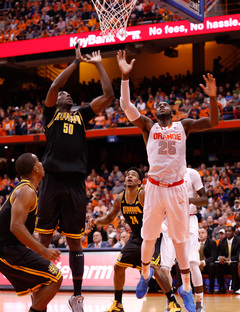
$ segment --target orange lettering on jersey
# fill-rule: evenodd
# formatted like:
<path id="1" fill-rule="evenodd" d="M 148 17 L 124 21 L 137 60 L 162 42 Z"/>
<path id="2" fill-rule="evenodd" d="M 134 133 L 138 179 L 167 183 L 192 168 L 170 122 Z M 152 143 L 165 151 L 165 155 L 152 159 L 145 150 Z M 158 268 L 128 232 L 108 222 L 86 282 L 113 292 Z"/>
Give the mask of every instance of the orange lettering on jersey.
<path id="1" fill-rule="evenodd" d="M 165 135 L 161 133 L 154 133 L 153 135 L 153 139 L 157 140 L 161 139 L 159 140 L 181 140 L 181 133 L 176 133 L 178 134 L 173 133 Z"/>

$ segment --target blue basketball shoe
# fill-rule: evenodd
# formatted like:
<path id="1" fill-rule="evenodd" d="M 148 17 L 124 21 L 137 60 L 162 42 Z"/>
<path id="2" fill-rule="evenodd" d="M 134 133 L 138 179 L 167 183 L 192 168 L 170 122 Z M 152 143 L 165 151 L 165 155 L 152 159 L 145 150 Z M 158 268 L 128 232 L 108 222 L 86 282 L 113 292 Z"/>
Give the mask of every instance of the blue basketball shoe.
<path id="1" fill-rule="evenodd" d="M 137 298 L 139 299 L 143 298 L 146 294 L 148 289 L 148 284 L 154 273 L 154 271 L 150 266 L 150 274 L 148 278 L 146 279 L 145 280 L 141 274 L 141 277 L 139 283 L 137 284 L 136 293 Z"/>
<path id="2" fill-rule="evenodd" d="M 190 312 L 196 312 L 196 307 L 194 301 L 194 297 L 191 289 L 189 292 L 184 291 L 183 289 L 183 285 L 181 285 L 178 289 L 178 293 L 181 297 L 183 300 L 184 305 L 187 311 Z"/>

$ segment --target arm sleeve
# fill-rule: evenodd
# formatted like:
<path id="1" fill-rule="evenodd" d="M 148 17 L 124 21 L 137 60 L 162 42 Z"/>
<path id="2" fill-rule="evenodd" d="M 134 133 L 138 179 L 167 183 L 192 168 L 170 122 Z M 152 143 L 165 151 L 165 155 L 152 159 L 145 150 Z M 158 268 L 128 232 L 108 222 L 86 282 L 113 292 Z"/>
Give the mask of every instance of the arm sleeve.
<path id="1" fill-rule="evenodd" d="M 136 108 L 134 104 L 131 103 L 130 99 L 129 80 L 122 80 L 121 87 L 121 92 L 120 105 L 127 117 L 130 121 L 134 121 L 140 117 L 141 115 L 137 108 Z"/>

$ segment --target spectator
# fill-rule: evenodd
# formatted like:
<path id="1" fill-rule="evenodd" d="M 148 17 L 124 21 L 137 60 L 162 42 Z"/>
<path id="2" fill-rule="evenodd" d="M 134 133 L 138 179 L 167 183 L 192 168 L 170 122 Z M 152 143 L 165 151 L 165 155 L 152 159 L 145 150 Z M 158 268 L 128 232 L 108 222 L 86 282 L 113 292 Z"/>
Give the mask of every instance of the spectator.
<path id="1" fill-rule="evenodd" d="M 102 241 L 102 237 L 101 232 L 97 231 L 95 231 L 93 235 L 93 243 L 88 244 L 88 247 L 86 248 L 109 248 L 111 247 L 108 241 Z"/>
<path id="2" fill-rule="evenodd" d="M 115 183 L 115 185 L 112 189 L 112 194 L 115 195 L 113 194 L 118 194 L 124 190 L 125 190 L 125 186 L 123 184 L 122 185 L 118 179 Z"/>
<path id="3" fill-rule="evenodd" d="M 213 204 L 209 203 L 211 204 L 208 204 L 208 207 L 204 217 L 205 219 L 206 221 L 208 217 L 208 216 L 212 216 L 213 219 L 216 219 L 216 212 L 215 212 Z"/>
<path id="4" fill-rule="evenodd" d="M 6 133 L 8 135 L 14 135 L 14 122 L 12 119 L 11 121 L 9 117 L 6 117 L 3 121 L 3 129 Z"/>
<path id="5" fill-rule="evenodd" d="M 15 134 L 18 135 L 22 135 L 27 134 L 27 127 L 26 123 L 23 119 L 22 117 L 19 117 L 18 121 L 16 123 L 15 130 Z"/>
<path id="6" fill-rule="evenodd" d="M 100 210 L 103 214 L 106 214 L 107 210 L 107 207 L 104 205 L 102 200 L 99 200 L 98 203 L 98 205 L 94 207 L 93 213 L 93 217 L 96 218 L 100 215 L 99 214 Z"/>
<path id="7" fill-rule="evenodd" d="M 207 107 L 207 103 L 208 102 L 204 101 L 201 106 L 199 117 L 200 118 L 205 117 L 209 117 L 210 112 L 208 106 Z"/>
<path id="8" fill-rule="evenodd" d="M 200 227 L 199 231 L 199 235 L 201 244 L 200 249 L 200 268 L 202 272 L 202 274 L 208 274 L 209 280 L 209 293 L 212 294 L 214 293 L 215 273 L 215 261 L 217 258 L 217 247 L 215 242 L 209 238 L 206 229 Z"/>
<path id="9" fill-rule="evenodd" d="M 233 212 L 234 212 L 235 215 L 237 212 L 240 212 L 240 203 L 239 199 L 235 199 L 234 204 L 234 205 L 235 206 L 231 207 Z"/>
<path id="10" fill-rule="evenodd" d="M 226 210 L 227 220 L 227 222 L 233 226 L 235 225 L 235 221 L 234 218 L 235 220 L 235 215 L 234 215 L 232 210 L 229 206 Z"/>
<path id="11" fill-rule="evenodd" d="M 222 215 L 219 219 L 218 217 L 218 221 L 217 225 L 218 223 L 217 227 L 214 228 L 212 235 L 212 239 L 216 241 L 217 240 L 219 239 L 219 232 L 222 228 L 223 229 L 225 230 L 225 226 L 226 227 L 224 223 L 225 223 L 224 217 Z"/>
<path id="12" fill-rule="evenodd" d="M 109 224 L 107 228 L 107 231 L 108 237 L 115 237 L 116 239 L 117 235 L 116 230 L 113 224 Z"/>
<path id="13" fill-rule="evenodd" d="M 101 233 L 101 237 L 103 238 L 100 238 L 104 241 L 107 241 L 108 240 L 108 236 L 107 233 L 103 227 L 104 226 L 98 225 L 96 225 L 88 235 L 88 243 L 92 243 L 93 241 L 93 234 L 97 231 Z"/>
<path id="14" fill-rule="evenodd" d="M 233 106 L 231 101 L 227 101 L 226 105 L 223 109 L 223 120 L 230 120 L 234 119 L 233 110 Z"/>
<path id="15" fill-rule="evenodd" d="M 216 240 L 217 247 L 218 246 L 220 241 L 225 238 L 225 230 L 223 229 L 222 228 L 219 232 L 219 238 L 220 239 Z"/>
<path id="16" fill-rule="evenodd" d="M 106 123 L 106 119 L 104 114 L 102 113 L 104 112 L 100 112 L 99 115 L 94 118 L 94 124 L 95 122 L 94 129 L 101 129 L 105 127 Z"/>
<path id="17" fill-rule="evenodd" d="M 200 110 L 199 109 L 196 103 L 193 103 L 192 107 L 189 112 L 188 117 L 194 119 L 199 119 Z"/>
<path id="18" fill-rule="evenodd" d="M 214 223 L 213 218 L 212 216 L 208 216 L 207 221 L 207 230 L 208 236 L 211 240 L 212 238 L 212 233 L 214 229 L 217 225 L 218 224 Z"/>
<path id="19" fill-rule="evenodd" d="M 108 242 L 111 248 L 115 247 L 114 246 L 117 242 L 117 241 L 116 237 L 109 237 L 108 240 Z"/>
<path id="20" fill-rule="evenodd" d="M 217 263 L 216 267 L 216 271 L 218 279 L 219 287 L 219 293 L 227 293 L 224 285 L 224 274 L 232 274 L 232 283 L 233 293 L 238 293 L 239 288 L 238 265 L 240 245 L 240 241 L 238 237 L 234 235 L 233 227 L 229 226 L 225 229 L 226 237 L 219 242 L 218 249 L 218 259 L 219 263 Z"/>
<path id="21" fill-rule="evenodd" d="M 119 241 L 112 247 L 115 248 L 120 248 L 122 249 L 125 245 L 129 238 L 129 236 L 127 232 L 126 231 L 122 231 L 119 235 Z"/>

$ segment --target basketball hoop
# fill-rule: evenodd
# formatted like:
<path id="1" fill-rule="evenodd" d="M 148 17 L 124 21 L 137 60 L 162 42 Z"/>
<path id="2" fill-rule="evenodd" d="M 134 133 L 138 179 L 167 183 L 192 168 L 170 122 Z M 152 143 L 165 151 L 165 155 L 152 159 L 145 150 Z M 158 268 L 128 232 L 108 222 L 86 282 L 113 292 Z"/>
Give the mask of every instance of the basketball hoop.
<path id="1" fill-rule="evenodd" d="M 102 36 L 108 36 L 106 37 L 116 36 L 119 40 L 123 40 L 127 37 L 127 33 L 126 29 L 129 17 L 135 5 L 137 0 L 92 0 L 93 3 L 99 18 L 101 33 Z"/>

